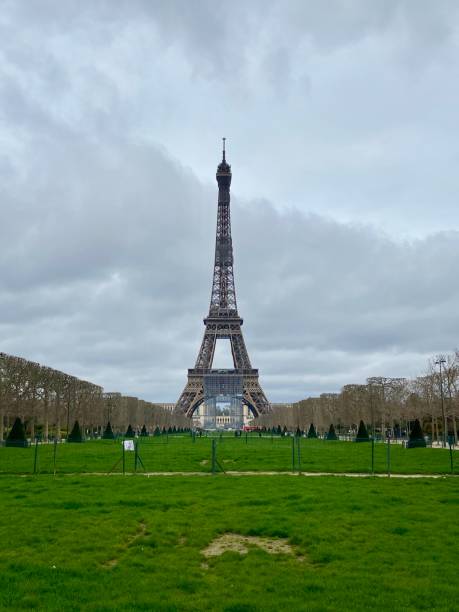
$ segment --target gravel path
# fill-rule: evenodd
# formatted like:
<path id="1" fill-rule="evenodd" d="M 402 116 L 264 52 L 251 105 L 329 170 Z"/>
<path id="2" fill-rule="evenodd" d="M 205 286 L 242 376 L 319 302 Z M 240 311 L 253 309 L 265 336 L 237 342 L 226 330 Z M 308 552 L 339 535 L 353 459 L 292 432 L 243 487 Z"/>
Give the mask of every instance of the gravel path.
<path id="1" fill-rule="evenodd" d="M 408 474 L 392 473 L 389 475 L 386 473 L 377 473 L 373 474 L 365 473 L 343 473 L 321 472 L 287 472 L 265 471 L 234 471 L 218 472 L 214 475 L 210 472 L 178 472 L 147 472 L 125 473 L 124 476 L 165 477 L 172 477 L 176 476 L 187 477 L 211 477 L 215 475 L 237 477 L 254 476 L 275 476 L 298 477 L 339 477 L 362 478 L 395 478 L 402 479 L 425 478 L 433 479 L 448 478 L 459 478 L 459 474 Z M 123 474 L 118 472 L 113 472 L 109 474 L 105 472 L 87 472 L 85 473 L 58 473 L 55 475 L 60 477 L 65 476 L 73 477 L 80 476 L 123 476 Z M 3 474 L 8 476 L 29 477 L 33 475 L 29 474 L 11 474 Z M 53 474 L 40 474 L 40 476 L 53 476 Z"/>

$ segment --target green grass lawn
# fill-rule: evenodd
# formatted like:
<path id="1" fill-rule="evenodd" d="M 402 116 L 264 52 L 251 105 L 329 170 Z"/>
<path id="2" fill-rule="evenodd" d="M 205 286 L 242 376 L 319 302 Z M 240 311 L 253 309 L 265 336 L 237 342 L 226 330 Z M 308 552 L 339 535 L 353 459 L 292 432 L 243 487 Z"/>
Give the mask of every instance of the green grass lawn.
<path id="1" fill-rule="evenodd" d="M 137 477 L 133 476 L 1 477 L 0 516 L 0 610 L 211 610 L 233 612 L 293 610 L 453 610 L 459 607 L 458 563 L 459 509 L 459 480 L 450 478 L 405 480 L 273 476 L 231 477 L 220 475 L 213 477 Z M 273 538 L 287 538 L 295 553 L 273 555 L 253 547 L 245 557 L 231 551 L 205 561 L 201 552 L 215 537 L 227 532 Z"/>
<path id="2" fill-rule="evenodd" d="M 262 437 L 235 438 L 227 436 L 217 440 L 217 460 L 224 471 L 292 471 L 293 464 L 297 470 L 316 472 L 370 472 L 372 464 L 371 443 L 363 443 L 300 439 L 299 453 L 296 442 L 293 462 L 292 448 L 293 438 L 273 437 Z M 188 435 L 139 439 L 139 454 L 146 471 L 211 471 L 211 439 L 203 437 L 193 441 Z M 58 444 L 56 451 L 56 473 L 80 473 L 122 471 L 121 441 L 86 441 L 81 444 Z M 447 474 L 451 472 L 449 450 L 425 448 L 417 449 L 406 449 L 397 444 L 391 444 L 390 453 L 391 471 L 395 473 Z M 32 473 L 34 466 L 35 449 L 31 447 L 25 449 L 1 447 L 0 452 L 0 473 Z M 38 445 L 37 472 L 54 473 L 53 445 Z M 374 453 L 374 468 L 377 473 L 387 472 L 387 444 L 375 442 Z M 134 471 L 134 453 L 127 452 L 125 458 L 127 471 Z M 456 465 L 455 470 L 459 472 L 459 454 L 454 450 Z"/>

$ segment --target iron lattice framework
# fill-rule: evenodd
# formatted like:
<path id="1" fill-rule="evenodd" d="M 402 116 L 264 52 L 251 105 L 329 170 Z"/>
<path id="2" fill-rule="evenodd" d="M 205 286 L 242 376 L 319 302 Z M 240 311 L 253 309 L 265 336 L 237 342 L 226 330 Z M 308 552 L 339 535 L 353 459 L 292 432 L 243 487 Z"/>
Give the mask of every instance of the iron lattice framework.
<path id="1" fill-rule="evenodd" d="M 217 339 L 230 339 L 234 370 L 229 370 L 227 374 L 237 374 L 243 377 L 243 402 L 248 405 L 255 416 L 267 413 L 272 409 L 259 383 L 257 370 L 252 367 L 245 344 L 241 328 L 243 320 L 238 314 L 233 269 L 233 253 L 231 233 L 230 204 L 231 166 L 226 162 L 225 147 L 223 145 L 223 158 L 217 169 L 216 177 L 219 191 L 214 269 L 209 314 L 204 320 L 205 328 L 204 336 L 194 368 L 188 370 L 188 381 L 176 405 L 175 411 L 191 417 L 193 413 L 205 399 L 204 380 L 213 374 L 222 376 L 222 371 L 211 370 Z"/>

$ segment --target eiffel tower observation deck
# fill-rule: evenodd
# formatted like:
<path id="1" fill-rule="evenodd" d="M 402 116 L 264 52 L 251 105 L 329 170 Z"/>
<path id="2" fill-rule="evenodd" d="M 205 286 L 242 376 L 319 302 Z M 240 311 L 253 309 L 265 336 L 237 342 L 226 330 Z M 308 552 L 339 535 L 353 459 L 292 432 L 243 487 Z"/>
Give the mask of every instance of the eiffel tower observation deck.
<path id="1" fill-rule="evenodd" d="M 217 169 L 216 178 L 218 185 L 218 204 L 215 255 L 209 315 L 204 319 L 205 330 L 204 335 L 194 368 L 188 370 L 188 378 L 187 383 L 175 407 L 176 412 L 190 417 L 208 399 L 210 394 L 237 398 L 250 409 L 255 417 L 268 412 L 272 409 L 258 381 L 258 370 L 252 367 L 241 329 L 244 320 L 238 314 L 233 267 L 233 252 L 231 232 L 230 203 L 231 167 L 226 160 L 225 139 L 223 139 L 223 158 Z M 234 368 L 229 370 L 214 370 L 212 366 L 216 344 L 218 339 L 228 339 L 230 342 Z"/>

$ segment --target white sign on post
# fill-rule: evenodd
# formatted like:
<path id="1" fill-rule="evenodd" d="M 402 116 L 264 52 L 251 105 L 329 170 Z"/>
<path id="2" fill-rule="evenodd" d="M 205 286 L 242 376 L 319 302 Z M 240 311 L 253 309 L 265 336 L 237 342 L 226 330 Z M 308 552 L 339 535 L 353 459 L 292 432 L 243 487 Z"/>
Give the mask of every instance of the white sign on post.
<path id="1" fill-rule="evenodd" d="M 134 451 L 135 449 L 134 444 L 134 440 L 124 440 L 123 443 L 125 452 L 126 451 Z"/>

